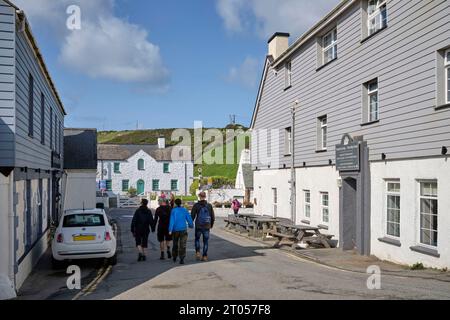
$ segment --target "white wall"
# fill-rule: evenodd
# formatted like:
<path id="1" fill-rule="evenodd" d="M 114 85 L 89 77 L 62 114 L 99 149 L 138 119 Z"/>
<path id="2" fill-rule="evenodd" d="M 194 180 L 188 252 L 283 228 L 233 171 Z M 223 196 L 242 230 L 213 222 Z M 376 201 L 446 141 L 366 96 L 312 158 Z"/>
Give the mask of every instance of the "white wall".
<path id="1" fill-rule="evenodd" d="M 371 168 L 372 197 L 371 210 L 371 252 L 380 259 L 392 261 L 398 263 L 410 265 L 420 262 L 429 267 L 445 268 L 450 266 L 450 160 L 442 159 L 427 159 L 372 163 Z M 409 247 L 419 245 L 420 241 L 419 232 L 420 227 L 419 212 L 419 188 L 418 179 L 429 179 L 438 180 L 438 243 L 437 250 L 440 254 L 440 258 L 433 257 L 412 251 Z M 386 204 L 385 179 L 400 179 L 401 191 L 400 238 L 401 248 L 377 240 L 386 236 L 386 219 L 385 208 Z"/>
<path id="2" fill-rule="evenodd" d="M 11 206 L 10 202 L 11 194 L 11 190 L 10 177 L 6 177 L 0 174 L 0 258 L 0 300 L 5 299 L 10 299 L 15 297 L 15 294 L 12 282 L 9 277 L 10 276 L 11 250 L 12 231 L 10 228 L 9 216 L 11 213 Z M 12 172 L 11 174 L 11 180 L 12 178 Z"/>
<path id="3" fill-rule="evenodd" d="M 129 180 L 129 187 L 137 188 L 137 183 L 141 178 L 145 183 L 145 193 L 152 192 L 152 179 L 160 179 L 160 189 L 163 191 L 171 191 L 171 180 L 178 180 L 179 191 L 175 194 L 182 195 L 187 194 L 192 183 L 193 171 L 193 162 L 171 162 L 167 161 L 170 165 L 170 173 L 163 173 L 163 163 L 155 160 L 145 152 L 140 151 L 126 161 L 103 161 L 103 168 L 107 170 L 107 175 L 103 177 L 106 180 L 112 180 L 112 191 L 116 194 L 125 194 L 122 190 L 122 180 Z M 145 163 L 145 171 L 138 171 L 138 159 L 144 159 Z M 102 162 L 98 161 L 97 180 L 101 179 Z M 120 162 L 120 174 L 114 172 L 114 162 Z M 185 187 L 185 163 L 187 166 L 187 190 Z"/>
<path id="4" fill-rule="evenodd" d="M 95 208 L 96 204 L 96 170 L 66 170 L 67 178 L 65 191 L 65 195 L 64 210 L 79 209 L 83 208 L 83 202 L 85 208 Z"/>
<path id="5" fill-rule="evenodd" d="M 290 170 L 263 170 L 254 172 L 254 198 L 257 200 L 254 208 L 256 214 L 273 216 L 273 188 L 277 188 L 277 216 L 283 218 L 291 218 L 290 205 L 290 186 L 289 182 L 290 178 Z"/>
<path id="6" fill-rule="evenodd" d="M 226 189 L 222 190 L 222 189 L 217 190 L 213 189 L 214 190 L 208 190 L 207 194 L 207 198 L 208 202 L 212 203 L 216 202 L 216 201 L 221 203 L 229 201 L 231 202 L 234 198 L 238 198 L 238 199 L 242 204 L 245 193 L 243 190 L 235 189 Z"/>
<path id="7" fill-rule="evenodd" d="M 323 230 L 320 232 L 334 235 L 333 240 L 338 240 L 339 236 L 339 188 L 337 182 L 339 174 L 334 167 L 328 166 L 324 167 L 300 168 L 296 169 L 296 189 L 297 193 L 296 202 L 296 223 L 303 224 L 302 220 L 309 221 L 311 226 L 323 225 L 328 227 L 328 230 Z M 321 202 L 321 192 L 328 192 L 329 196 L 329 222 L 327 223 L 323 221 Z M 311 211 L 310 218 L 305 217 L 305 198 L 304 191 L 309 189 L 311 196 Z"/>

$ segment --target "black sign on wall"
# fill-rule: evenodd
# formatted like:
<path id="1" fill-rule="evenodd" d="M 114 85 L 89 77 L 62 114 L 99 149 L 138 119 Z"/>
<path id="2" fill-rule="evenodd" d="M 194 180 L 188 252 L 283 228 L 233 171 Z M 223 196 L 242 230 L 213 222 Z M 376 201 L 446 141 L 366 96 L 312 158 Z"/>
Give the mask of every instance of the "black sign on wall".
<path id="1" fill-rule="evenodd" d="M 336 145 L 336 167 L 338 171 L 360 171 L 360 142 L 354 141 L 349 135 L 345 135 L 340 145 Z M 346 137 L 349 140 L 347 144 L 345 144 Z"/>

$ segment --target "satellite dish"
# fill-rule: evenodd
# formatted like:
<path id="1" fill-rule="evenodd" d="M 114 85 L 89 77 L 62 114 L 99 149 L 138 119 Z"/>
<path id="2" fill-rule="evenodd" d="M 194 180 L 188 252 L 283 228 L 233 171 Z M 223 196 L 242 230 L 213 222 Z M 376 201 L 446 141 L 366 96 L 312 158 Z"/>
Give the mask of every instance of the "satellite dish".
<path id="1" fill-rule="evenodd" d="M 107 170 L 105 169 L 103 169 L 102 173 L 103 175 L 107 175 Z"/>
<path id="2" fill-rule="evenodd" d="M 201 173 L 202 173 L 202 168 L 198 168 L 198 172 Z"/>

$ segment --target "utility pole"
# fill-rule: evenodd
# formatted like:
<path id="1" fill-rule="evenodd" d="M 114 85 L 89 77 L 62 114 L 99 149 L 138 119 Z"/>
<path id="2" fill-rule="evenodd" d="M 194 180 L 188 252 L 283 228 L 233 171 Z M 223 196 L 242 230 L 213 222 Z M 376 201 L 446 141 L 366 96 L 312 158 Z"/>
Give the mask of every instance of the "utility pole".
<path id="1" fill-rule="evenodd" d="M 296 100 L 291 107 L 291 139 L 290 143 L 291 153 L 291 178 L 290 182 L 291 192 L 291 219 L 294 224 L 296 223 L 296 186 L 295 163 L 295 153 L 294 149 L 295 143 L 295 117 L 297 109 L 299 106 L 299 102 L 300 101 Z"/>

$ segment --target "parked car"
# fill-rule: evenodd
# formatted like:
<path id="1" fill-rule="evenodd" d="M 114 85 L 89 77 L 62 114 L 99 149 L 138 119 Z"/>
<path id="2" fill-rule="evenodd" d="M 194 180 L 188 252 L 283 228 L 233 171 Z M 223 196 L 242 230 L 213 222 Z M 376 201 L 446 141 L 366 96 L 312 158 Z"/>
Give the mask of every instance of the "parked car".
<path id="1" fill-rule="evenodd" d="M 54 268 L 58 269 L 62 267 L 64 261 L 69 260 L 95 259 L 102 258 L 108 259 L 110 264 L 115 265 L 117 262 L 117 242 L 111 222 L 103 209 L 87 209 L 85 210 L 69 210 L 64 213 L 55 232 L 54 238 L 52 242 L 52 263 Z"/>

